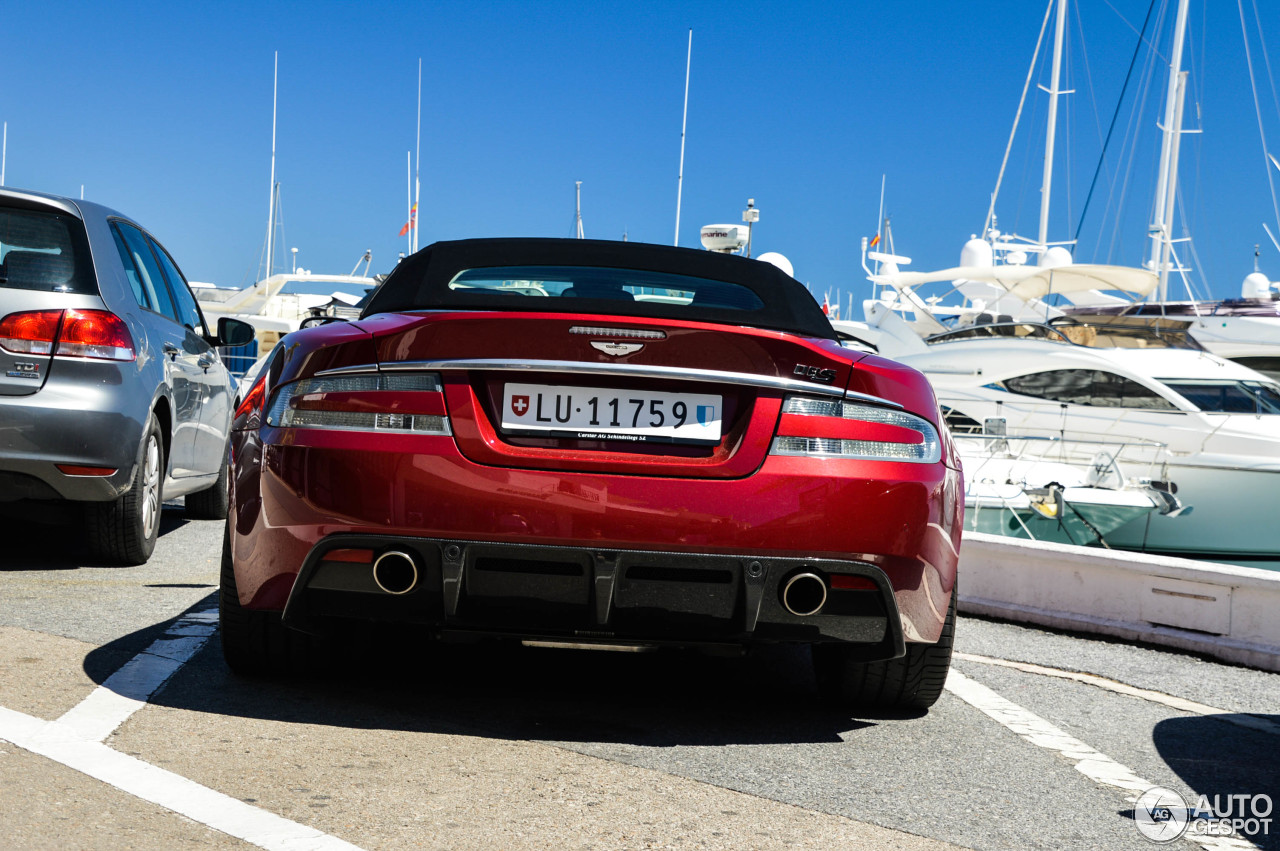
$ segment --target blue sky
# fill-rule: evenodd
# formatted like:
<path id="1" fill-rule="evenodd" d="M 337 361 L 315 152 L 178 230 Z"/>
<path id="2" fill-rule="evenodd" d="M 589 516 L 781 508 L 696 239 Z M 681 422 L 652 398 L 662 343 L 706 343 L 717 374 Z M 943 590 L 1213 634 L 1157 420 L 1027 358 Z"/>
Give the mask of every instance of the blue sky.
<path id="1" fill-rule="evenodd" d="M 588 237 L 670 243 L 673 237 L 688 29 L 694 31 L 680 244 L 696 247 L 701 224 L 738 221 L 749 196 L 761 210 L 754 249 L 783 252 L 815 292 L 860 299 L 870 292 L 859 264 L 859 239 L 875 233 L 882 175 L 897 250 L 921 270 L 955 264 L 963 241 L 981 229 L 1046 6 L 1045 2 L 783 3 L 20 3 L 3 4 L 6 47 L 0 54 L 0 119 L 8 123 L 6 184 L 96 200 L 135 216 L 166 244 L 190 278 L 235 287 L 254 281 L 264 245 L 269 191 L 273 51 L 280 60 L 276 175 L 281 187 L 283 228 L 278 263 L 296 246 L 299 264 L 318 272 L 348 273 L 366 249 L 373 249 L 373 271 L 389 271 L 407 242 L 396 235 L 406 218 L 406 152 L 414 147 L 417 62 L 423 60 L 420 241 L 498 235 L 572 236 L 574 180 L 582 180 L 584 227 Z M 1204 132 L 1184 137 L 1178 229 L 1189 227 L 1197 251 L 1199 291 L 1234 297 L 1260 243 L 1262 270 L 1280 280 L 1280 257 L 1261 225 L 1280 236 L 1249 81 L 1237 5 L 1192 0 L 1186 64 L 1193 74 L 1185 124 Z M 1082 0 L 1072 8 L 1061 117 L 1049 239 L 1073 235 L 1149 0 Z M 1139 263 L 1145 250 L 1166 71 L 1142 52 L 1077 249 L 1077 262 Z M 1036 235 L 1046 99 L 1029 99 L 996 210 L 1003 230 Z M 1268 143 L 1280 158 L 1280 15 L 1264 7 L 1260 42 L 1252 0 L 1243 0 Z M 1167 52 L 1173 14 L 1156 3 L 1154 46 Z M 1035 80 L 1049 83 L 1044 61 Z"/>

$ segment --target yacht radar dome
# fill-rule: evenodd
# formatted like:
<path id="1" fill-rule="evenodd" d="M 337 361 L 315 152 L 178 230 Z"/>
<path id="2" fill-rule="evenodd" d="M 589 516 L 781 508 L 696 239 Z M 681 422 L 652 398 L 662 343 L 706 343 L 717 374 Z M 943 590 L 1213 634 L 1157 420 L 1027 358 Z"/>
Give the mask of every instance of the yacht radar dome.
<path id="1" fill-rule="evenodd" d="M 762 262 L 770 263 L 783 271 L 789 276 L 795 278 L 793 264 L 782 254 L 775 252 L 766 252 L 759 255 L 756 259 Z"/>
<path id="2" fill-rule="evenodd" d="M 988 267 L 993 266 L 993 253 L 991 245 L 985 240 L 974 236 L 962 247 L 960 265 L 964 267 Z"/>
<path id="3" fill-rule="evenodd" d="M 1057 268 L 1072 265 L 1073 259 L 1069 250 L 1062 246 L 1052 246 L 1040 255 L 1037 265 L 1041 268 Z"/>
<path id="4" fill-rule="evenodd" d="M 749 228 L 739 225 L 714 224 L 701 227 L 700 236 L 703 247 L 708 250 L 719 253 L 735 253 L 739 251 L 747 244 L 749 236 Z"/>
<path id="5" fill-rule="evenodd" d="M 1253 272 L 1245 277 L 1242 287 L 1242 297 L 1248 299 L 1271 299 L 1272 285 L 1265 274 L 1258 272 Z"/>

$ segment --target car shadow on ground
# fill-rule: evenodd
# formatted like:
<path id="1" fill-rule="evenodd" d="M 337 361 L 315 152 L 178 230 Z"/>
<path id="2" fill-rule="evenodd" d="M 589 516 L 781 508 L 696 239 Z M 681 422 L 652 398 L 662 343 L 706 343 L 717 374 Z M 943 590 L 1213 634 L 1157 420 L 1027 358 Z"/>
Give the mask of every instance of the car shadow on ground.
<path id="1" fill-rule="evenodd" d="M 709 656 L 690 651 L 668 650 L 651 653 L 628 653 L 522 647 L 516 643 L 434 644 L 419 632 L 379 628 L 351 636 L 338 651 L 325 655 L 321 671 L 285 679 L 247 679 L 232 674 L 222 659 L 217 635 L 151 699 L 152 704 L 234 717 L 366 729 L 389 729 L 530 741 L 597 743 L 650 746 L 804 743 L 838 743 L 845 733 L 873 726 L 885 716 L 856 718 L 824 707 L 817 699 L 807 647 L 770 646 L 740 657 Z M 123 649 L 143 647 L 143 633 L 125 636 L 88 654 L 83 667 L 99 683 L 114 671 Z M 161 631 L 158 624 L 142 632 L 150 639 Z M 214 607 L 215 594 L 194 608 Z M 891 717 L 927 720 L 923 713 Z"/>
<path id="2" fill-rule="evenodd" d="M 1220 717 L 1211 715 L 1172 718 L 1159 722 L 1153 730 L 1153 741 L 1162 758 L 1196 794 L 1206 796 L 1208 804 L 1216 809 L 1218 815 L 1243 819 L 1270 818 L 1266 831 L 1256 822 L 1247 838 L 1263 851 L 1277 851 L 1280 847 L 1280 779 L 1275 756 L 1280 753 L 1280 737 L 1274 732 L 1257 731 L 1224 722 Z M 1258 716 L 1280 728 L 1280 715 Z M 1194 808 L 1198 801 L 1188 800 L 1187 805 Z"/>
<path id="3" fill-rule="evenodd" d="M 63 506 L 56 510 L 41 506 L 38 510 L 25 510 L 19 506 L 8 506 L 0 516 L 0 539 L 6 542 L 0 556 L 0 570 L 73 570 L 85 567 L 112 567 L 89 553 L 83 517 L 80 512 L 71 507 Z M 181 504 L 166 504 L 162 509 L 158 534 L 160 538 L 188 524 Z"/>

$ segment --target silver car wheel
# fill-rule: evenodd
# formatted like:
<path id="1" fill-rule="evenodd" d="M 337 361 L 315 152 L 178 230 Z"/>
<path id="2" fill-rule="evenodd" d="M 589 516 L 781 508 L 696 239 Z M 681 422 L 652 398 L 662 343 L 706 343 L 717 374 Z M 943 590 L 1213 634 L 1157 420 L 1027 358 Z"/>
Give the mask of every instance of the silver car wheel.
<path id="1" fill-rule="evenodd" d="M 154 533 L 160 512 L 160 463 L 161 453 L 158 439 L 154 433 L 148 435 L 142 472 L 142 532 L 144 538 L 150 538 Z"/>

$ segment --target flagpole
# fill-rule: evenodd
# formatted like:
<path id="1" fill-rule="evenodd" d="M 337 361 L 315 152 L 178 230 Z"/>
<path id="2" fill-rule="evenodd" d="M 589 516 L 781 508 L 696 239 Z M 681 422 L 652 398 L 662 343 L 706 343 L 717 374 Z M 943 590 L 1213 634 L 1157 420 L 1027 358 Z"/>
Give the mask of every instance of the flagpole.
<path id="1" fill-rule="evenodd" d="M 420 57 L 418 71 L 417 127 L 416 156 L 414 176 L 414 195 L 412 211 L 415 211 L 420 200 L 420 158 L 421 124 L 422 61 Z M 417 252 L 419 242 L 416 215 L 412 215 L 411 220 L 411 244 L 412 252 Z"/>
<path id="2" fill-rule="evenodd" d="M 412 190 L 413 186 L 412 175 L 412 152 L 406 150 L 406 194 L 407 198 L 406 205 L 407 217 L 406 221 L 412 223 L 413 209 L 413 205 Z M 407 240 L 407 246 L 409 254 L 413 253 L 413 235 L 410 233 Z M 412 232 L 412 227 L 408 229 Z"/>

